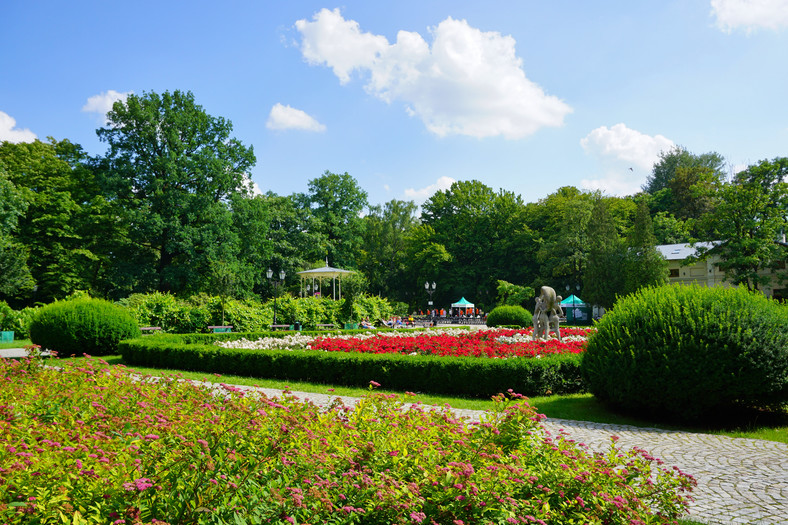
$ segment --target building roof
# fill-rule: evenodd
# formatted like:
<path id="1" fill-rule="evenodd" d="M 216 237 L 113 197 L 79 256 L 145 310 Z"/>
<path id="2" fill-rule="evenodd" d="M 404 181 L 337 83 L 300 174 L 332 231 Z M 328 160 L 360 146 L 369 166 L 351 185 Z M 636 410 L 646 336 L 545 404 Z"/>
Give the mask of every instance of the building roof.
<path id="1" fill-rule="evenodd" d="M 656 246 L 656 248 L 668 261 L 675 260 L 683 260 L 690 256 L 696 255 L 696 247 L 712 248 L 717 243 L 710 242 L 698 242 L 694 246 L 686 243 L 661 245 Z"/>

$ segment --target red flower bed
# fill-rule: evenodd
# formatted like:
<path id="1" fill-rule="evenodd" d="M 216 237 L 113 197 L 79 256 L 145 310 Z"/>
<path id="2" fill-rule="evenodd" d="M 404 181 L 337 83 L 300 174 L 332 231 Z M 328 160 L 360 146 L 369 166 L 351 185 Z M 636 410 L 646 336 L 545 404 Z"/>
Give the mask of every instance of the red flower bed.
<path id="1" fill-rule="evenodd" d="M 552 339 L 543 342 L 530 340 L 531 329 L 517 330 L 508 329 L 471 331 L 457 335 L 439 332 L 403 334 L 379 333 L 369 337 L 342 338 L 318 337 L 310 345 L 310 349 L 338 352 L 390 353 L 447 356 L 466 356 L 495 358 L 532 357 L 548 354 L 582 353 L 585 349 L 587 336 L 593 329 L 568 328 L 562 330 L 562 336 L 573 336 L 584 339 L 573 339 L 562 342 Z M 521 340 L 511 342 L 498 340 L 502 337 L 511 338 L 518 335 Z"/>

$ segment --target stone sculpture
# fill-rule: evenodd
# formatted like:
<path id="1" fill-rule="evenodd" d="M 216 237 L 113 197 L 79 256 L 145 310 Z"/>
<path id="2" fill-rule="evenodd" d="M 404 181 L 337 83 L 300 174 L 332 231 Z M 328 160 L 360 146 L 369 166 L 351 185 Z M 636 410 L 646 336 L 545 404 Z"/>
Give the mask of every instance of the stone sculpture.
<path id="1" fill-rule="evenodd" d="M 560 304 L 562 297 L 557 295 L 554 289 L 548 286 L 542 286 L 540 290 L 540 294 L 536 299 L 536 303 L 534 311 L 533 320 L 534 329 L 532 336 L 532 340 L 546 340 L 549 336 L 550 332 L 554 333 L 559 341 L 561 341 L 561 336 L 559 324 L 563 311 Z"/>

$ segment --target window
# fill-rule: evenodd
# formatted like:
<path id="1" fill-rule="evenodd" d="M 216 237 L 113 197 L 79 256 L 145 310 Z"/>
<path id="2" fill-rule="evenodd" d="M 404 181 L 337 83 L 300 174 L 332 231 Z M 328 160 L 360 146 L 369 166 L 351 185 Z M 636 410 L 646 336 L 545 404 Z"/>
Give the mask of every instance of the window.
<path id="1" fill-rule="evenodd" d="M 669 278 L 678 278 L 679 276 L 679 269 L 670 269 L 669 272 Z"/>

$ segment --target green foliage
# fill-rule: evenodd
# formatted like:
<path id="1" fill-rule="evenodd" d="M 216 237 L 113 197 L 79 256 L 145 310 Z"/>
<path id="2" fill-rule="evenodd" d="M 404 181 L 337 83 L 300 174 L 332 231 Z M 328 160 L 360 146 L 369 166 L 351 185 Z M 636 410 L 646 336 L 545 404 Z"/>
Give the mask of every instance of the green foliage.
<path id="1" fill-rule="evenodd" d="M 505 305 L 494 308 L 487 316 L 486 325 L 490 327 L 509 326 L 513 326 L 524 327 L 532 325 L 533 321 L 532 314 L 527 310 L 520 306 Z"/>
<path id="2" fill-rule="evenodd" d="M 541 418 L 519 394 L 496 395 L 493 410 L 477 426 L 455 416 L 448 408 L 432 410 L 406 407 L 407 398 L 369 394 L 351 409 L 338 400 L 327 409 L 288 395 L 273 400 L 265 396 L 237 395 L 231 385 L 218 390 L 169 377 L 156 382 L 140 381 L 116 366 L 105 371 L 92 361 L 78 367 L 28 369 L 22 361 L 2 360 L 0 376 L 10 378 L 0 391 L 0 407 L 13 406 L 13 426 L 0 450 L 0 465 L 17 463 L 23 449 L 27 468 L 6 469 L 0 491 L 0 522 L 17 523 L 21 517 L 32 523 L 104 523 L 118 516 L 140 523 L 318 523 L 345 524 L 466 523 L 549 522 L 563 523 L 654 524 L 674 520 L 686 512 L 693 478 L 663 466 L 644 452 L 618 450 L 612 442 L 607 454 L 594 454 L 571 440 L 551 438 L 539 422 Z"/>
<path id="3" fill-rule="evenodd" d="M 13 144 L 9 142 L 0 142 L 0 171 L 4 171 L 24 202 L 22 206 L 15 205 L 18 224 L 11 241 L 0 242 L 0 265 L 5 266 L 12 262 L 14 279 L 28 297 L 35 283 L 38 287 L 35 298 L 45 301 L 63 298 L 74 289 L 90 289 L 96 269 L 95 261 L 99 258 L 93 249 L 97 236 L 91 225 L 91 217 L 95 217 L 94 201 L 99 191 L 90 171 L 85 164 L 87 155 L 79 148 L 66 140 L 59 142 L 52 140 L 48 143 L 37 140 L 30 143 Z M 20 251 L 9 261 L 10 254 L 5 252 L 16 248 Z"/>
<path id="4" fill-rule="evenodd" d="M 692 153 L 680 146 L 676 146 L 670 150 L 661 152 L 658 161 L 654 164 L 651 175 L 647 179 L 646 183 L 643 188 L 645 192 L 653 195 L 664 189 L 669 189 L 678 169 L 704 168 L 710 170 L 717 178 L 721 178 L 724 165 L 724 158 L 716 152 L 710 152 L 698 155 Z M 668 209 L 658 211 L 673 211 Z"/>
<path id="5" fill-rule="evenodd" d="M 55 302 L 40 309 L 30 323 L 30 338 L 32 342 L 44 348 L 58 352 L 61 356 L 89 354 L 94 355 L 109 355 L 117 353 L 119 342 L 124 339 L 139 336 L 140 331 L 136 321 L 126 309 L 104 300 L 84 298 Z"/>
<path id="6" fill-rule="evenodd" d="M 410 282 L 422 286 L 425 281 L 436 282 L 438 286 L 434 298 L 435 305 L 448 304 L 464 296 L 486 309 L 495 302 L 496 283 L 500 278 L 512 282 L 526 282 L 526 265 L 534 248 L 531 230 L 526 226 L 526 209 L 520 196 L 505 190 L 496 191 L 477 180 L 455 182 L 449 189 L 435 192 L 422 206 L 422 225 L 413 229 L 412 245 L 410 258 L 413 262 L 413 276 Z M 426 304 L 426 296 L 421 292 L 422 301 L 410 302 L 413 307 Z"/>
<path id="7" fill-rule="evenodd" d="M 132 250 L 128 257 L 137 264 L 125 268 L 133 290 L 146 289 L 192 293 L 210 289 L 210 262 L 223 261 L 233 266 L 244 247 L 234 228 L 228 202 L 233 196 L 246 194 L 248 190 L 245 175 L 255 163 L 253 150 L 231 136 L 232 124 L 223 118 L 210 116 L 195 102 L 193 93 L 177 91 L 131 95 L 124 101 L 118 101 L 107 114 L 108 126 L 97 131 L 99 138 L 111 147 L 101 162 L 109 198 L 126 224 L 130 224 L 126 246 Z"/>
<path id="8" fill-rule="evenodd" d="M 695 419 L 711 411 L 722 411 L 735 405 L 766 407 L 788 404 L 788 308 L 743 288 L 708 288 L 696 286 L 665 286 L 657 288 L 646 288 L 633 295 L 620 299 L 613 310 L 608 312 L 597 325 L 598 332 L 590 338 L 582 364 L 583 376 L 591 392 L 602 400 L 626 409 L 652 412 L 683 420 Z"/>
<path id="9" fill-rule="evenodd" d="M 583 298 L 590 304 L 597 304 L 609 309 L 615 303 L 616 296 L 623 291 L 624 276 L 623 272 L 613 272 L 611 268 L 621 268 L 625 257 L 625 247 L 619 235 L 614 221 L 610 211 L 610 205 L 607 199 L 597 196 L 594 200 L 591 216 L 587 229 L 587 244 L 588 256 L 583 277 Z"/>
<path id="10" fill-rule="evenodd" d="M 628 233 L 625 241 L 626 251 L 623 264 L 623 283 L 621 295 L 630 294 L 645 286 L 658 286 L 668 283 L 668 262 L 656 248 L 656 239 L 651 219 L 646 202 L 640 200 L 633 225 Z"/>
<path id="11" fill-rule="evenodd" d="M 714 210 L 703 217 L 701 224 L 708 238 L 721 241 L 709 250 L 698 248 L 702 258 L 717 254 L 721 259 L 717 265 L 731 282 L 744 285 L 753 290 L 772 283 L 771 269 L 778 263 L 786 261 L 786 248 L 775 242 L 788 227 L 788 158 L 783 157 L 761 162 L 738 174 L 733 181 L 719 184 L 714 193 Z M 783 273 L 782 280 L 788 280 L 788 274 Z"/>
<path id="12" fill-rule="evenodd" d="M 497 305 L 500 306 L 506 305 L 517 306 L 523 306 L 525 303 L 533 298 L 533 291 L 531 288 L 513 284 L 503 280 L 497 280 Z"/>
<path id="13" fill-rule="evenodd" d="M 363 220 L 358 216 L 367 206 L 367 194 L 348 173 L 336 174 L 326 171 L 323 175 L 310 181 L 308 199 L 312 213 L 315 219 L 314 229 L 325 236 L 327 254 L 333 266 L 343 268 L 354 268 L 357 260 L 357 254 L 362 244 Z"/>
<path id="14" fill-rule="evenodd" d="M 0 301 L 0 330 L 7 331 L 14 331 L 16 339 L 27 339 L 29 336 L 29 327 L 32 320 L 39 308 L 27 307 L 17 311 L 12 309 L 5 301 Z"/>

